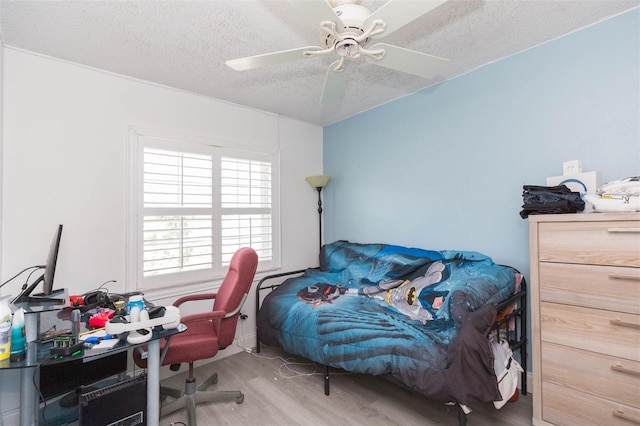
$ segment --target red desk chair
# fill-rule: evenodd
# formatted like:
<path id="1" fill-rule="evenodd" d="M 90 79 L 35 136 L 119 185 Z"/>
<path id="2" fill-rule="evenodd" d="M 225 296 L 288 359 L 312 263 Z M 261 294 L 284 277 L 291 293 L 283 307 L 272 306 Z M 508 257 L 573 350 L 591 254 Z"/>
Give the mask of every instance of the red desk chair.
<path id="1" fill-rule="evenodd" d="M 204 391 L 210 386 L 217 383 L 217 374 L 214 374 L 197 387 L 193 371 L 195 361 L 214 357 L 219 349 L 223 349 L 233 343 L 240 310 L 250 290 L 257 267 L 258 257 L 252 248 L 240 248 L 232 257 L 228 271 L 217 293 L 208 293 L 181 297 L 173 303 L 178 307 L 187 301 L 214 300 L 212 311 L 182 316 L 181 322 L 188 326 L 187 331 L 173 336 L 161 365 L 171 365 L 172 371 L 177 371 L 181 363 L 189 363 L 189 375 L 186 381 L 184 391 L 161 386 L 161 393 L 177 399 L 161 408 L 161 417 L 187 406 L 189 426 L 196 426 L 195 405 L 200 403 L 235 399 L 238 404 L 243 403 L 244 395 L 239 391 Z M 146 360 L 141 359 L 138 351 L 134 351 L 134 361 L 139 367 L 146 368 Z"/>

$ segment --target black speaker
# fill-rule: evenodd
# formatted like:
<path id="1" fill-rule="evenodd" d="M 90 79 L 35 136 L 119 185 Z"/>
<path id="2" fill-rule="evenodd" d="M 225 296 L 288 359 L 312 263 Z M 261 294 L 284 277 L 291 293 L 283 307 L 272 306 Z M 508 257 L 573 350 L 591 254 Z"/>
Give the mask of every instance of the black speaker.
<path id="1" fill-rule="evenodd" d="M 89 389 L 85 392 L 81 391 L 79 401 L 80 405 L 79 412 L 79 424 L 86 426 L 125 426 L 146 425 L 147 388 L 146 375 L 139 376 L 98 389 L 94 388 Z"/>

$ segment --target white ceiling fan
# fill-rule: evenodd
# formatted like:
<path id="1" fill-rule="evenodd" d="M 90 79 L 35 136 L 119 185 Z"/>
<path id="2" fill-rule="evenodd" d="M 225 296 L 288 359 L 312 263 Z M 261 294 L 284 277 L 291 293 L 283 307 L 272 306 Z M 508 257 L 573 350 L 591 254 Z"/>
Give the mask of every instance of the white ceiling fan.
<path id="1" fill-rule="evenodd" d="M 339 59 L 330 65 L 325 81 L 321 101 L 324 105 L 339 100 L 344 92 L 347 80 L 345 70 L 347 63 L 345 59 L 354 60 L 363 56 L 370 63 L 429 79 L 433 78 L 439 74 L 449 60 L 442 58 L 384 43 L 371 44 L 373 40 L 384 37 L 439 6 L 448 0 L 391 0 L 372 13 L 360 4 L 362 0 L 287 0 L 311 21 L 318 24 L 320 29 L 321 46 L 310 46 L 225 61 L 226 65 L 237 71 L 241 71 L 324 55 L 336 53 Z"/>

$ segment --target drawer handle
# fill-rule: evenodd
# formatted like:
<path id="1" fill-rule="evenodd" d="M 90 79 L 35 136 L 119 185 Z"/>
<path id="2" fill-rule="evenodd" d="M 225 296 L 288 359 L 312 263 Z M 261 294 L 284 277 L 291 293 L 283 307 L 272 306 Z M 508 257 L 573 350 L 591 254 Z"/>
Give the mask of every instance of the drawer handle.
<path id="1" fill-rule="evenodd" d="M 626 368 L 619 364 L 615 364 L 617 365 L 611 365 L 611 369 L 619 372 L 624 373 L 635 376 L 640 376 L 640 371 L 637 371 Z"/>
<path id="2" fill-rule="evenodd" d="M 632 280 L 633 281 L 640 281 L 640 276 L 635 275 L 621 274 L 611 274 L 608 276 L 612 279 Z"/>
<path id="3" fill-rule="evenodd" d="M 627 414 L 622 408 L 618 408 L 612 413 L 614 416 L 634 423 L 639 424 L 640 424 L 640 420 L 638 417 Z"/>
<path id="4" fill-rule="evenodd" d="M 620 228 L 609 228 L 606 230 L 610 233 L 640 233 L 640 228 L 622 227 Z"/>
<path id="5" fill-rule="evenodd" d="M 614 320 L 610 320 L 610 324 L 613 325 L 622 327 L 626 327 L 636 329 L 640 329 L 640 324 L 639 324 L 628 322 L 623 321 L 619 319 L 612 319 Z"/>

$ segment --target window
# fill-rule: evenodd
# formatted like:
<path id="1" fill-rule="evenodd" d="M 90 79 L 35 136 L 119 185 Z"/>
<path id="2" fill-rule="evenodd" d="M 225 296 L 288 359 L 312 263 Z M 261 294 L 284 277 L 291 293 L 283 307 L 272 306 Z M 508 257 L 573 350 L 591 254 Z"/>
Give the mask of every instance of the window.
<path id="1" fill-rule="evenodd" d="M 255 249 L 259 257 L 259 270 L 274 269 L 278 264 L 277 248 L 276 171 L 275 155 L 228 149 L 210 145 L 142 135 L 136 133 L 132 139 L 136 147 L 132 165 L 137 181 L 131 185 L 137 189 L 131 199 L 133 206 L 131 214 L 134 235 L 130 239 L 136 254 L 133 268 L 137 289 L 151 289 L 213 280 L 223 276 L 232 256 L 239 248 L 249 246 Z"/>

